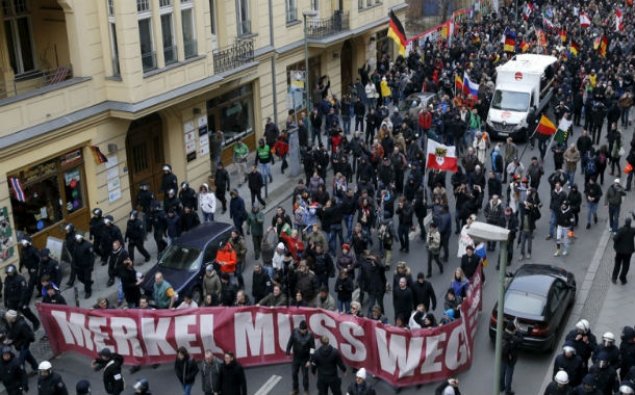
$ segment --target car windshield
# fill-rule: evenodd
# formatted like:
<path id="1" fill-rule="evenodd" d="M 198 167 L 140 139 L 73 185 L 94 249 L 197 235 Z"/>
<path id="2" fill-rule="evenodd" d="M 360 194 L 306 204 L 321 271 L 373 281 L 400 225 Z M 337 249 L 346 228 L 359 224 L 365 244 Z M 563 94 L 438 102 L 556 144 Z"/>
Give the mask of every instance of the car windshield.
<path id="1" fill-rule="evenodd" d="M 494 96 L 492 100 L 492 108 L 500 110 L 519 111 L 527 111 L 529 106 L 529 94 L 527 93 L 496 90 Z"/>
<path id="2" fill-rule="evenodd" d="M 545 304 L 545 298 L 541 296 L 525 292 L 514 291 L 513 290 L 506 293 L 504 305 L 506 310 L 512 311 L 517 315 L 524 316 L 522 315 L 533 316 L 541 316 L 544 314 Z"/>
<path id="3" fill-rule="evenodd" d="M 159 266 L 177 270 L 192 270 L 194 266 L 198 263 L 198 258 L 200 254 L 200 250 L 195 248 L 180 246 L 173 243 L 168 248 L 162 255 L 158 263 Z"/>

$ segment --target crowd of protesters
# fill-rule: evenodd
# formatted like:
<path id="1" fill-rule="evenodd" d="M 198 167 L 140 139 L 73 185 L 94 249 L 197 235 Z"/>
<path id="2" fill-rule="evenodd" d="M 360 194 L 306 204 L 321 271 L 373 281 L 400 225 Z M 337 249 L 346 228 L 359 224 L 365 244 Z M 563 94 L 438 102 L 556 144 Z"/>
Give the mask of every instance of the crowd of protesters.
<path id="1" fill-rule="evenodd" d="M 607 206 L 611 232 L 625 243 L 635 234 L 618 229 L 622 199 L 631 189 L 635 152 L 629 115 L 634 88 L 633 7 L 609 2 L 539 1 L 512 6 L 500 4 L 501 14 L 477 15 L 457 23 L 452 40 L 420 41 L 406 57 L 392 58 L 388 53 L 358 69 L 358 79 L 341 99 L 331 92 L 329 77 L 323 75 L 312 89 L 312 112 L 291 113 L 282 132 L 269 118 L 250 167 L 248 147 L 241 141 L 234 146 L 233 160 L 238 167 L 238 177 L 231 177 L 221 162 L 215 164 L 214 185 L 202 184 L 197 192 L 186 182 L 179 183 L 170 165 L 165 164 L 159 202 L 144 184 L 123 233 L 109 216 L 94 208 L 88 240 L 70 224 L 65 227 L 73 272 L 67 283 L 83 282 L 86 299 L 90 297 L 95 256 L 108 266 L 107 286 L 117 286 L 117 306 L 103 298 L 94 308 L 196 308 L 200 306 L 281 306 L 316 307 L 412 329 L 440 326 L 459 317 L 461 303 L 469 291 L 470 280 L 483 265 L 467 229 L 478 219 L 510 230 L 507 250 L 501 251 L 511 263 L 518 248 L 518 261 L 531 258 L 537 220 L 550 221 L 546 240 L 554 240 L 554 256 L 569 255 L 572 238 L 585 236 L 577 229 L 596 225 L 602 201 Z M 0 376 L 12 395 L 29 389 L 24 373 L 24 361 L 40 372 L 40 394 L 62 394 L 63 381 L 47 361 L 38 364 L 28 350 L 40 323 L 28 307 L 35 288 L 44 303 L 66 304 L 58 289 L 63 275 L 47 249 L 39 251 L 25 237 L 19 267 L 7 266 L 5 283 L 6 337 L 9 347 L 4 347 Z M 528 122 L 529 147 L 539 146 L 539 155 L 523 156 L 525 149 L 512 139 L 496 142 L 488 132 L 486 120 L 495 80 L 495 68 L 522 51 L 555 55 L 554 98 L 544 113 L 557 122 L 564 117 L 574 123 L 563 142 L 533 132 L 541 114 L 531 113 Z M 150 256 L 144 246 L 146 233 L 152 234 L 159 253 L 182 234 L 213 219 L 219 203 L 223 213 L 228 209 L 235 228 L 202 279 L 202 300 L 193 300 L 193 295 L 177 295 L 171 285 L 157 272 L 153 295 L 141 295 L 142 274 L 135 271 L 135 248 L 147 262 Z M 633 328 L 624 328 L 620 350 L 589 341 L 588 323 L 581 325 L 565 347 L 563 358 L 585 357 L 554 369 L 554 383 L 547 388 L 547 394 L 582 393 L 633 393 L 634 381 L 629 375 L 635 362 Z M 319 394 L 341 393 L 338 371 L 347 369 L 325 336 L 316 351 L 315 340 L 304 323 L 294 330 L 286 350 L 293 353 L 293 393 L 298 394 L 300 370 L 303 389 L 309 391 L 308 370 L 316 371 Z M 187 395 L 200 375 L 204 394 L 247 394 L 245 372 L 228 349 L 221 360 L 208 351 L 199 366 L 183 347 L 175 360 L 175 374 Z M 277 158 L 285 171 L 289 147 L 287 129 L 297 128 L 304 176 L 295 187 L 290 209 L 278 206 L 271 221 L 266 222 L 262 211 Z M 426 168 L 425 144 L 429 138 L 457 147 L 460 167 L 452 174 Z M 123 390 L 120 356 L 104 348 L 92 365 L 103 370 L 106 393 L 119 395 Z M 413 233 L 428 249 L 427 265 L 407 259 Z M 454 77 L 465 75 L 480 85 L 477 98 L 455 90 Z M 611 278 L 626 283 L 632 248 L 627 245 Z M 375 394 L 361 368 L 348 394 Z M 434 92 L 434 99 L 412 108 L 408 96 L 420 92 Z M 448 287 L 438 294 L 427 279 L 434 275 L 448 276 Z M 250 251 L 255 262 L 249 290 L 242 276 Z M 450 379 L 439 387 L 443 395 L 459 393 L 458 380 Z M 252 199 L 249 206 L 231 183 L 248 184 Z M 511 31 L 516 39 L 514 51 L 504 52 L 503 40 Z M 506 357 L 516 362 L 512 335 L 506 337 Z M 394 315 L 387 318 L 383 298 L 391 292 Z M 140 379 L 134 386 L 136 393 L 149 394 L 149 382 Z M 556 171 L 545 175 L 542 164 L 552 156 Z M 453 231 L 458 237 L 456 259 L 449 243 Z M 614 23 L 618 6 L 623 13 L 623 29 Z M 583 28 L 579 22 L 580 14 L 588 14 L 591 25 Z M 594 45 L 597 38 L 606 37 L 605 53 Z M 539 196 L 539 186 L 549 183 L 549 196 Z M 510 374 L 501 388 L 512 395 Z M 496 243 L 486 245 L 495 262 Z M 392 258 L 398 243 L 401 260 Z M 613 371 L 620 368 L 621 384 Z M 577 136 L 572 127 L 583 127 Z M 629 174 L 623 183 L 622 171 Z"/>

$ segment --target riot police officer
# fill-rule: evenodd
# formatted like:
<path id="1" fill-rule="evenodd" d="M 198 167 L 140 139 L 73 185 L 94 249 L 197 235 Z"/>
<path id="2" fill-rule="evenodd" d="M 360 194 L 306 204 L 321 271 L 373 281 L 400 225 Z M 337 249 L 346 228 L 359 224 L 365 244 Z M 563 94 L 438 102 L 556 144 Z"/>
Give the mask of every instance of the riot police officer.
<path id="1" fill-rule="evenodd" d="M 19 270 L 21 273 L 23 268 L 26 268 L 29 276 L 28 281 L 28 286 L 29 290 L 27 304 L 39 279 L 38 275 L 40 260 L 40 255 L 38 249 L 32 245 L 32 240 L 27 236 L 21 240 L 22 250 L 21 249 Z"/>
<path id="2" fill-rule="evenodd" d="M 92 210 L 93 216 L 89 222 L 89 226 L 90 238 L 96 247 L 96 252 L 100 257 L 103 265 L 106 261 L 109 255 L 104 255 L 103 251 L 101 251 L 101 248 L 104 230 L 105 225 L 102 211 L 99 207 Z"/>
<path id="3" fill-rule="evenodd" d="M 71 223 L 67 223 L 64 228 L 65 230 L 65 248 L 68 253 L 71 260 L 72 261 L 73 252 L 74 250 L 76 241 L 75 238 L 76 233 L 74 225 Z M 69 287 L 73 286 L 76 276 L 76 274 L 73 268 L 72 262 L 71 261 L 71 269 L 69 279 L 66 285 Z M 57 283 L 58 287 L 61 284 Z M 60 280 L 61 282 L 61 275 Z"/>
<path id="4" fill-rule="evenodd" d="M 198 203 L 196 191 L 190 187 L 188 181 L 183 181 L 181 184 L 181 189 L 179 190 L 178 197 L 180 201 L 182 207 L 190 207 L 197 211 Z"/>
<path id="5" fill-rule="evenodd" d="M 146 228 L 145 229 L 146 232 L 151 232 L 151 225 L 152 205 L 155 199 L 153 192 L 149 190 L 149 186 L 146 182 L 140 184 L 140 190 L 137 195 L 136 203 L 136 207 L 140 208 L 144 214 L 145 224 Z"/>
<path id="6" fill-rule="evenodd" d="M 167 246 L 167 242 L 165 241 L 165 237 L 167 230 L 167 221 L 165 213 L 160 203 L 156 202 L 153 209 L 152 221 L 153 235 L 157 248 L 159 255 Z"/>
<path id="7" fill-rule="evenodd" d="M 37 288 L 38 286 L 38 294 L 41 294 L 41 280 L 44 276 L 48 276 L 48 277 L 56 286 L 59 285 L 62 279 L 62 272 L 58 261 L 50 256 L 50 250 L 47 248 L 43 248 L 40 252 L 40 264 Z"/>
<path id="8" fill-rule="evenodd" d="M 113 242 L 118 239 L 123 245 L 124 241 L 121 231 L 118 226 L 114 223 L 114 218 L 110 215 L 106 215 L 104 218 L 104 222 L 103 235 L 101 247 L 102 257 L 102 267 L 109 258 L 112 252 Z"/>
<path id="9" fill-rule="evenodd" d="M 2 357 L 0 360 L 0 380 L 4 385 L 8 395 L 22 395 L 24 391 L 28 392 L 28 379 L 24 368 L 10 346 L 4 346 L 2 349 Z"/>
<path id="10" fill-rule="evenodd" d="M 149 388 L 149 383 L 147 379 L 143 378 L 141 379 L 140 379 L 134 384 L 133 388 L 135 392 L 133 392 L 137 395 L 152 395 Z"/>
<path id="11" fill-rule="evenodd" d="M 168 191 L 171 189 L 175 191 L 178 189 L 178 181 L 176 176 L 172 172 L 172 168 L 170 164 L 164 164 L 163 169 L 162 167 L 164 173 L 162 177 L 161 186 L 161 192 L 163 193 L 164 201 L 164 207 L 168 196 Z"/>
<path id="12" fill-rule="evenodd" d="M 52 364 L 48 361 L 42 361 L 38 367 L 39 374 L 38 381 L 38 395 L 68 395 L 68 391 L 62 377 L 57 373 L 52 371 Z"/>
<path id="13" fill-rule="evenodd" d="M 72 263 L 77 274 L 78 280 L 84 284 L 85 299 L 90 298 L 92 291 L 92 274 L 95 256 L 93 246 L 91 243 L 85 240 L 83 234 L 77 232 L 76 237 L 76 246 L 74 250 Z"/>
<path id="14" fill-rule="evenodd" d="M 144 256 L 146 262 L 150 261 L 150 255 L 144 247 L 145 236 L 146 236 L 144 223 L 138 218 L 138 213 L 136 210 L 132 210 L 127 224 L 125 238 L 128 243 L 128 251 L 131 259 L 134 263 L 134 248 L 138 249 L 140 253 Z"/>
<path id="15" fill-rule="evenodd" d="M 20 312 L 32 323 L 34 331 L 37 331 L 40 326 L 39 320 L 29 308 L 29 301 L 32 295 L 32 291 L 24 277 L 17 272 L 15 265 L 11 264 L 6 267 L 5 271 L 6 275 L 4 287 L 4 304 L 7 309 Z"/>

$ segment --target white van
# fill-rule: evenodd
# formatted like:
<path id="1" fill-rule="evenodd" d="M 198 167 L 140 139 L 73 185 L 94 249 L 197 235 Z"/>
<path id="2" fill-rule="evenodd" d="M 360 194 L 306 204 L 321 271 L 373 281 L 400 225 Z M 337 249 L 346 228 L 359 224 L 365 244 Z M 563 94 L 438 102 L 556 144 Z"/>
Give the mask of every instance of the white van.
<path id="1" fill-rule="evenodd" d="M 534 54 L 521 54 L 513 57 L 503 65 L 497 67 L 496 84 L 486 122 L 488 132 L 494 137 L 506 137 L 510 136 L 517 140 L 525 140 L 532 131 L 527 131 L 527 116 L 531 108 L 535 106 L 537 118 L 552 98 L 555 73 L 555 65 L 557 58 L 550 56 Z"/>

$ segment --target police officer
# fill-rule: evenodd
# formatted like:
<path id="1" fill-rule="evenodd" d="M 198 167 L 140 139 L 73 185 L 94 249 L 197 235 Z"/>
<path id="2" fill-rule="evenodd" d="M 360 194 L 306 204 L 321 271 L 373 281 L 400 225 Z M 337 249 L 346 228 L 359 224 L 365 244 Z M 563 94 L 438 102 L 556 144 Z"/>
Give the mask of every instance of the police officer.
<path id="1" fill-rule="evenodd" d="M 64 226 L 65 232 L 65 247 L 68 253 L 71 260 L 71 267 L 69 279 L 66 284 L 68 287 L 72 287 L 75 281 L 76 275 L 75 271 L 72 264 L 72 257 L 76 242 L 75 237 L 76 233 L 74 225 L 72 223 L 68 223 Z M 61 282 L 61 275 L 60 280 Z"/>
<path id="2" fill-rule="evenodd" d="M 144 247 L 145 235 L 146 237 L 144 224 L 138 217 L 138 213 L 136 210 L 132 210 L 127 224 L 125 238 L 128 243 L 128 251 L 131 259 L 134 263 L 134 248 L 138 249 L 140 253 L 144 256 L 146 262 L 150 261 L 150 255 Z"/>
<path id="3" fill-rule="evenodd" d="M 13 352 L 12 348 L 9 346 L 4 346 L 2 349 L 2 357 L 0 360 L 0 380 L 4 385 L 8 395 L 22 395 L 24 391 L 28 392 L 28 379 L 23 366 Z"/>
<path id="4" fill-rule="evenodd" d="M 107 261 L 108 255 L 104 255 L 103 251 L 101 251 L 102 242 L 105 225 L 102 211 L 99 207 L 92 210 L 93 216 L 90 221 L 89 224 L 90 239 L 96 247 L 96 253 L 101 257 L 102 265 Z"/>
<path id="5" fill-rule="evenodd" d="M 38 367 L 39 374 L 38 381 L 38 395 L 68 395 L 68 391 L 62 377 L 57 373 L 52 371 L 52 364 L 48 361 L 42 361 Z"/>
<path id="6" fill-rule="evenodd" d="M 55 285 L 59 285 L 62 279 L 62 272 L 58 261 L 50 256 L 50 250 L 47 248 L 43 248 L 40 252 L 40 265 L 38 279 L 39 279 L 37 287 L 38 287 L 38 295 L 41 295 L 41 281 L 44 276 L 48 276 L 49 280 L 53 282 Z"/>
<path id="7" fill-rule="evenodd" d="M 33 330 L 37 331 L 40 326 L 39 320 L 29 308 L 29 302 L 32 292 L 23 276 L 17 273 L 15 265 L 11 264 L 6 267 L 5 272 L 6 273 L 4 291 L 4 304 L 7 309 L 18 311 L 22 313 L 33 325 Z"/>
<path id="8" fill-rule="evenodd" d="M 153 235 L 157 248 L 159 255 L 166 248 L 167 244 L 165 237 L 167 229 L 167 222 L 165 212 L 162 207 L 160 203 L 155 202 L 153 209 L 152 219 L 152 223 Z"/>
<path id="9" fill-rule="evenodd" d="M 117 353 L 113 353 L 107 346 L 100 351 L 97 358 L 92 362 L 92 366 L 95 371 L 98 371 L 104 369 L 103 374 L 103 382 L 106 393 L 112 395 L 120 395 L 124 389 L 124 382 L 121 369 L 123 362 L 123 357 Z"/>
<path id="10" fill-rule="evenodd" d="M 167 199 L 169 189 L 178 190 L 178 181 L 176 175 L 173 174 L 171 164 L 164 164 L 162 169 L 164 173 L 162 177 L 161 184 L 161 192 L 163 193 L 164 201 L 164 206 Z"/>
<path id="11" fill-rule="evenodd" d="M 122 244 L 119 240 L 114 240 L 112 243 L 112 251 L 110 256 L 108 260 L 108 274 L 109 278 L 107 282 L 107 286 L 109 287 L 113 285 L 115 280 L 115 276 L 117 276 L 120 268 L 125 260 L 129 258 L 129 255 Z"/>
<path id="12" fill-rule="evenodd" d="M 76 387 L 76 395 L 90 395 L 91 393 L 91 387 L 89 381 L 85 380 L 81 380 L 77 382 Z"/>
<path id="13" fill-rule="evenodd" d="M 148 184 L 144 182 L 140 186 L 140 190 L 137 195 L 136 203 L 136 207 L 140 208 L 144 214 L 146 228 L 146 232 L 151 232 L 151 224 L 152 206 L 155 199 L 153 192 L 149 190 Z"/>
<path id="14" fill-rule="evenodd" d="M 182 207 L 190 207 L 197 211 L 198 203 L 196 191 L 191 187 L 187 181 L 183 181 L 181 184 L 181 189 L 179 190 L 178 197 L 180 201 Z"/>
<path id="15" fill-rule="evenodd" d="M 102 266 L 104 266 L 112 253 L 113 243 L 115 240 L 119 240 L 123 245 L 124 241 L 123 236 L 121 231 L 118 226 L 114 222 L 114 218 L 110 215 L 105 215 L 104 218 L 104 222 L 103 235 L 101 247 L 102 257 Z"/>
<path id="16" fill-rule="evenodd" d="M 27 236 L 21 240 L 22 250 L 21 249 L 19 271 L 22 272 L 23 268 L 26 267 L 29 276 L 28 283 L 28 287 L 30 292 L 28 296 L 29 300 L 38 281 L 39 280 L 38 275 L 40 260 L 40 255 L 38 249 L 32 245 L 32 241 L 30 237 Z"/>
<path id="17" fill-rule="evenodd" d="M 85 240 L 83 234 L 79 233 L 76 236 L 76 247 L 73 256 L 73 262 L 77 275 L 78 280 L 84 284 L 85 299 L 91 298 L 92 290 L 92 274 L 95 256 L 93 246 L 91 243 Z"/>

